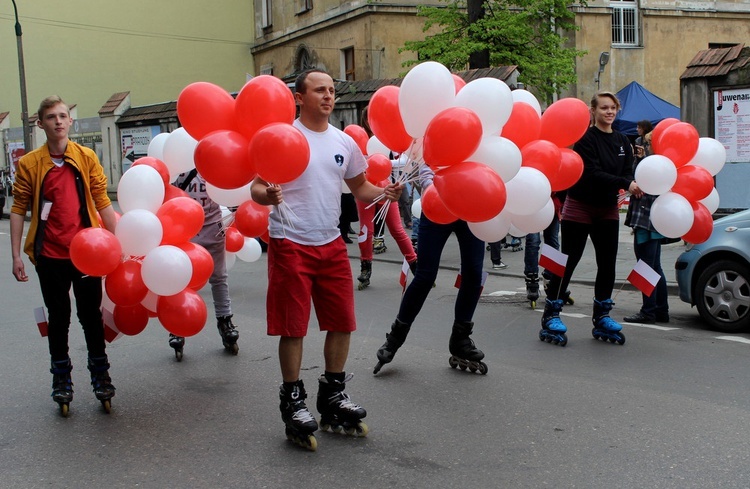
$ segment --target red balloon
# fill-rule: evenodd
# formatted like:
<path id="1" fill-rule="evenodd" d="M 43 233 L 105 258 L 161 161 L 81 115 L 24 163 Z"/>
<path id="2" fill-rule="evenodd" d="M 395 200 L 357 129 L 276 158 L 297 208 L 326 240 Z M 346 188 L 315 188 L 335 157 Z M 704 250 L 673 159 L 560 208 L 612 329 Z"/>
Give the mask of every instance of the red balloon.
<path id="1" fill-rule="evenodd" d="M 74 266 L 85 275 L 99 277 L 104 276 L 116 269 L 120 263 L 122 252 L 121 244 L 115 235 L 106 229 L 93 227 L 83 229 L 74 236 L 70 245 L 69 254 Z"/>
<path id="2" fill-rule="evenodd" d="M 392 162 L 388 157 L 382 154 L 375 154 L 367 158 L 367 165 L 366 176 L 367 180 L 377 186 L 382 180 L 386 179 L 391 175 L 392 169 Z"/>
<path id="3" fill-rule="evenodd" d="M 244 246 L 245 242 L 245 238 L 240 231 L 236 228 L 231 226 L 225 229 L 225 247 L 226 251 L 234 253 L 239 252 Z"/>
<path id="4" fill-rule="evenodd" d="M 308 143 L 303 134 L 296 128 L 289 124 L 281 123 L 274 123 L 266 126 L 259 130 L 252 139 L 249 146 L 249 153 L 256 166 L 258 175 L 267 182 L 275 184 L 289 183 L 299 177 L 306 170 L 310 157 L 310 151 Z"/>
<path id="5" fill-rule="evenodd" d="M 667 127 L 661 134 L 659 138 L 659 154 L 668 157 L 675 165 L 678 169 L 684 166 L 694 157 L 698 150 L 700 136 L 695 127 L 688 123 L 684 122 L 678 122 Z"/>
<path id="6" fill-rule="evenodd" d="M 161 205 L 156 214 L 162 225 L 163 233 L 161 245 L 172 244 L 172 245 L 187 241 L 196 235 L 201 229 L 204 223 L 205 217 L 202 206 L 196 201 L 189 197 L 177 197 L 166 202 Z"/>
<path id="7" fill-rule="evenodd" d="M 459 218 L 468 222 L 482 222 L 492 218 L 501 212 L 505 205 L 507 199 L 507 195 L 504 182 L 496 172 L 484 164 L 466 161 L 438 171 L 434 177 L 434 185 L 437 189 L 444 204 L 451 213 Z"/>
<path id="8" fill-rule="evenodd" d="M 165 188 L 165 195 L 163 203 L 178 197 L 183 197 L 190 198 L 188 193 L 181 189 L 173 185 L 167 185 Z"/>
<path id="9" fill-rule="evenodd" d="M 435 185 L 429 185 L 422 193 L 421 197 L 422 211 L 432 222 L 440 224 L 449 224 L 459 219 L 449 211 L 442 200 Z"/>
<path id="10" fill-rule="evenodd" d="M 157 303 L 157 317 L 166 330 L 175 335 L 185 337 L 193 336 L 202 330 L 206 322 L 207 316 L 207 308 L 205 303 L 199 294 L 191 289 L 187 288 L 177 294 L 170 296 L 159 296 Z"/>
<path id="11" fill-rule="evenodd" d="M 680 194 L 692 203 L 696 202 L 705 198 L 711 193 L 714 187 L 714 180 L 709 171 L 702 167 L 691 165 L 686 165 L 677 169 L 677 179 L 671 190 L 672 191 Z"/>
<path id="12" fill-rule="evenodd" d="M 413 140 L 410 135 L 406 132 L 401 115 L 398 102 L 399 92 L 399 87 L 390 85 L 379 88 L 373 95 L 370 100 L 368 111 L 368 122 L 373 132 L 380 142 L 393 151 L 400 153 L 406 151 L 411 145 Z M 364 154 L 368 154 L 365 150 Z"/>
<path id="13" fill-rule="evenodd" d="M 652 150 L 656 154 L 661 154 L 660 149 L 661 149 L 659 140 L 664 131 L 670 126 L 680 122 L 679 119 L 673 118 L 665 118 L 657 124 L 652 132 L 651 142 Z"/>
<path id="14" fill-rule="evenodd" d="M 194 139 L 199 140 L 211 132 L 218 130 L 229 130 L 235 128 L 235 100 L 226 90 L 214 84 L 206 82 L 195 82 L 185 87 L 178 96 L 177 105 L 177 112 L 180 123 Z"/>
<path id="15" fill-rule="evenodd" d="M 554 179 L 550 179 L 551 191 L 561 191 L 569 188 L 579 180 L 584 170 L 584 164 L 580 155 L 571 149 L 567 148 L 560 148 L 560 167 L 558 172 Z"/>
<path id="16" fill-rule="evenodd" d="M 188 255 L 192 265 L 193 273 L 187 287 L 194 290 L 199 290 L 207 283 L 214 270 L 214 263 L 212 255 L 202 246 L 189 241 L 175 245 Z"/>
<path id="17" fill-rule="evenodd" d="M 290 124 L 294 121 L 296 114 L 296 104 L 291 91 L 282 80 L 270 75 L 260 75 L 249 80 L 238 93 L 235 104 L 238 131 L 242 133 L 250 141 L 259 129 L 269 124 L 277 122 Z"/>
<path id="18" fill-rule="evenodd" d="M 264 243 L 268 244 L 270 242 L 270 238 L 268 230 L 267 230 L 258 238 L 261 239 Z"/>
<path id="19" fill-rule="evenodd" d="M 367 133 L 364 128 L 358 125 L 354 124 L 350 124 L 344 128 L 343 132 L 347 134 L 352 137 L 364 155 L 368 154 L 367 153 L 367 144 L 369 140 Z"/>
<path id="20" fill-rule="evenodd" d="M 141 302 L 146 297 L 148 290 L 141 276 L 141 263 L 133 260 L 128 260 L 123 262 L 114 270 L 106 276 L 104 283 L 107 295 L 114 304 L 121 306 L 132 306 Z"/>
<path id="21" fill-rule="evenodd" d="M 268 219 L 270 212 L 269 208 L 256 203 L 252 199 L 242 203 L 237 209 L 235 213 L 235 220 L 234 225 L 241 234 L 247 237 L 258 237 L 263 235 L 268 229 Z"/>
<path id="22" fill-rule="evenodd" d="M 550 182 L 557 177 L 560 168 L 561 160 L 561 151 L 554 143 L 547 140 L 540 139 L 528 143 L 521 149 L 522 159 L 522 166 L 536 168 L 544 174 Z"/>
<path id="23" fill-rule="evenodd" d="M 133 162 L 132 166 L 142 165 L 146 165 L 151 167 L 157 170 L 163 181 L 165 186 L 169 186 L 170 182 L 170 177 L 169 170 L 166 164 L 162 161 L 152 157 L 147 156 L 138 159 Z"/>
<path id="24" fill-rule="evenodd" d="M 481 121 L 475 112 L 467 108 L 461 107 L 451 107 L 440 112 L 431 120 L 426 129 L 423 141 L 423 154 L 424 160 L 431 168 L 438 168 L 452 165 L 464 161 L 475 152 L 481 142 L 482 134 L 482 126 Z"/>
<path id="25" fill-rule="evenodd" d="M 241 133 L 226 130 L 224 131 L 216 131 L 206 136 L 199 141 L 194 152 L 194 157 L 196 169 L 206 181 L 217 187 L 224 189 L 232 189 L 241 187 L 252 181 L 256 173 L 253 163 L 248 154 L 248 141 Z"/>
<path id="26" fill-rule="evenodd" d="M 713 229 L 713 220 L 710 212 L 704 205 L 698 202 L 691 202 L 694 212 L 694 221 L 691 229 L 681 238 L 687 242 L 697 244 L 704 242 L 711 236 Z"/>
<path id="27" fill-rule="evenodd" d="M 500 135 L 512 141 L 520 149 L 530 142 L 539 139 L 541 127 L 541 122 L 540 117 L 536 110 L 529 104 L 522 102 L 515 102 L 509 119 L 503 127 Z"/>
<path id="28" fill-rule="evenodd" d="M 149 311 L 139 303 L 131 306 L 127 306 L 115 305 L 113 312 L 114 321 L 115 325 L 120 332 L 126 335 L 133 336 L 142 332 L 147 326 L 149 318 Z"/>
<path id="29" fill-rule="evenodd" d="M 540 139 L 544 139 L 552 142 L 559 147 L 567 147 L 578 141 L 584 134 L 589 127 L 590 119 L 590 114 L 589 107 L 581 100 L 574 98 L 562 98 L 550 105 L 544 112 L 541 118 Z"/>
<path id="30" fill-rule="evenodd" d="M 455 74 L 452 74 L 453 80 L 454 80 L 455 90 L 456 95 L 466 84 L 466 83 L 462 78 Z"/>

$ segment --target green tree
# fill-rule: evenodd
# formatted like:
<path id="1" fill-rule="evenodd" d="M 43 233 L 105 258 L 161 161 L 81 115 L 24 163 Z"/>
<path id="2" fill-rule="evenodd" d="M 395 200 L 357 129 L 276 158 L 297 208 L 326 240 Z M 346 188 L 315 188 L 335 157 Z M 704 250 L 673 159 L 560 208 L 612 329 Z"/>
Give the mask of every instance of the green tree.
<path id="1" fill-rule="evenodd" d="M 446 2 L 445 6 L 419 6 L 417 15 L 426 18 L 423 33 L 437 26 L 441 31 L 418 41 L 408 41 L 400 51 L 412 51 L 417 53 L 419 59 L 407 61 L 403 66 L 409 66 L 428 60 L 440 62 L 452 71 L 465 70 L 472 54 L 485 50 L 489 51 L 490 64 L 494 66 L 507 65 L 517 65 L 519 70 L 519 80 L 550 102 L 554 93 L 576 82 L 575 58 L 586 53 L 567 46 L 564 33 L 579 30 L 574 21 L 575 13 L 568 8 L 569 4 L 566 0 L 486 0 L 483 5 L 484 15 L 473 21 L 469 20 L 466 0 L 440 0 Z"/>

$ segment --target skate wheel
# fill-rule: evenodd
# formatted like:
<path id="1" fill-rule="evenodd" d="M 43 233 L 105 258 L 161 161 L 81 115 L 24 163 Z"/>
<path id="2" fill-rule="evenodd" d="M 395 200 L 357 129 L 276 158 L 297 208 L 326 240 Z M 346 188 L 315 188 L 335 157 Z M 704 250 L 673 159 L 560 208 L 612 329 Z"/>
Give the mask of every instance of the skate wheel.
<path id="1" fill-rule="evenodd" d="M 237 343 L 235 343 L 230 346 L 229 350 L 233 355 L 237 355 L 239 351 L 239 347 Z"/>
<path id="2" fill-rule="evenodd" d="M 536 308 L 536 301 L 530 301 L 530 305 L 532 310 L 535 310 Z"/>
<path id="3" fill-rule="evenodd" d="M 473 365 L 469 365 L 468 368 L 471 373 L 475 373 L 477 371 L 477 367 Z"/>
<path id="4" fill-rule="evenodd" d="M 454 356 L 451 356 L 449 359 L 449 363 L 450 367 L 455 369 L 460 364 Z"/>
<path id="5" fill-rule="evenodd" d="M 313 451 L 313 452 L 317 450 L 317 440 L 315 436 L 314 435 L 310 435 L 307 439 L 305 445 L 305 449 L 306 447 L 309 451 Z"/>
<path id="6" fill-rule="evenodd" d="M 182 362 L 181 361 L 183 357 L 183 352 L 180 350 L 175 350 L 175 357 L 178 362 Z"/>
<path id="7" fill-rule="evenodd" d="M 111 410 L 111 401 L 109 400 L 102 400 L 101 403 L 105 413 L 110 414 Z"/>
<path id="8" fill-rule="evenodd" d="M 61 403 L 60 405 L 59 403 L 60 413 L 62 417 L 67 417 L 69 413 L 69 404 L 65 403 Z"/>
<path id="9" fill-rule="evenodd" d="M 618 344 L 620 345 L 624 345 L 625 341 L 626 341 L 625 338 L 624 334 L 620 333 L 619 332 L 619 337 L 617 341 Z"/>
<path id="10" fill-rule="evenodd" d="M 369 428 L 368 427 L 365 423 L 361 422 L 357 424 L 356 431 L 357 436 L 362 437 L 366 437 L 369 432 Z"/>
<path id="11" fill-rule="evenodd" d="M 488 368 L 486 364 L 482 362 L 480 362 L 478 366 L 478 372 L 482 375 L 486 375 L 488 371 Z"/>

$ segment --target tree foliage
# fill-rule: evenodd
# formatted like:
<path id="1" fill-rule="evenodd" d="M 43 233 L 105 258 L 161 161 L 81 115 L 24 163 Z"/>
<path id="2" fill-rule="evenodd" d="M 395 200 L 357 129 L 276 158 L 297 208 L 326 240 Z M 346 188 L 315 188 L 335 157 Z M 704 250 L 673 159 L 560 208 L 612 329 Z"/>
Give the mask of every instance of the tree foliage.
<path id="1" fill-rule="evenodd" d="M 568 8 L 569 3 L 563 0 L 488 0 L 484 2 L 485 16 L 473 23 L 469 22 L 466 0 L 442 0 L 446 6 L 419 6 L 417 15 L 426 18 L 423 33 L 437 26 L 441 31 L 418 41 L 408 41 L 400 51 L 412 51 L 418 53 L 418 60 L 407 61 L 404 65 L 408 66 L 429 60 L 440 62 L 453 72 L 466 69 L 470 54 L 485 49 L 489 50 L 491 66 L 516 65 L 519 70 L 519 80 L 531 87 L 549 102 L 555 92 L 567 87 L 576 81 L 575 58 L 586 53 L 567 46 L 564 33 L 579 30 L 574 21 L 575 13 Z"/>

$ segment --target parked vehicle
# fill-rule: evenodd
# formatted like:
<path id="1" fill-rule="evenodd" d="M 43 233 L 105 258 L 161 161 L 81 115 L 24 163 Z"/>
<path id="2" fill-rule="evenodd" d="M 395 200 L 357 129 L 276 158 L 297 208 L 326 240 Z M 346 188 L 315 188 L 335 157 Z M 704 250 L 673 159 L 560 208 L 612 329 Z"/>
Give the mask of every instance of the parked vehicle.
<path id="1" fill-rule="evenodd" d="M 716 220 L 711 237 L 704 243 L 688 246 L 687 250 L 678 257 L 675 265 L 680 299 L 696 307 L 701 317 L 711 328 L 727 333 L 734 333 L 750 331 L 750 210 L 745 210 Z"/>

